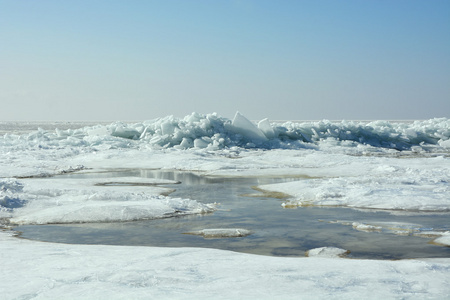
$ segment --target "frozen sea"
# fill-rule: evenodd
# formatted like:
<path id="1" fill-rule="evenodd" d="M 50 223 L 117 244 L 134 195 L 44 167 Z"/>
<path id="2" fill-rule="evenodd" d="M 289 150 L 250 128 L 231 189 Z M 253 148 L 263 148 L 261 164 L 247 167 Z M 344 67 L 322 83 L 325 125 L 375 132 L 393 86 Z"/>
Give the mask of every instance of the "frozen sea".
<path id="1" fill-rule="evenodd" d="M 0 221 L 2 227 L 0 249 L 2 267 L 0 287 L 7 299 L 92 298 L 100 299 L 141 298 L 245 298 L 333 298 L 338 299 L 365 298 L 444 299 L 450 297 L 450 192 L 450 120 L 445 118 L 413 121 L 251 121 L 239 113 L 231 121 L 216 114 L 205 115 L 194 113 L 183 118 L 167 117 L 141 122 L 0 122 Z"/>

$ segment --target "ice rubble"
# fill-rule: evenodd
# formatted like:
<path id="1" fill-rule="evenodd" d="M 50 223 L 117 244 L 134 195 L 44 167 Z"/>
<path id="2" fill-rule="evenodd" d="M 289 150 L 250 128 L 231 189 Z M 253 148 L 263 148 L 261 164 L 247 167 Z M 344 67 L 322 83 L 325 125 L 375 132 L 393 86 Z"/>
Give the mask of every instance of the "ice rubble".
<path id="1" fill-rule="evenodd" d="M 327 147 L 332 146 L 328 140 L 335 141 L 334 145 L 349 147 L 364 145 L 389 149 L 422 151 L 427 150 L 448 149 L 450 145 L 450 120 L 445 118 L 417 121 L 411 123 L 379 121 L 368 122 L 355 122 L 351 121 L 331 122 L 326 120 L 318 122 L 303 122 L 299 123 L 289 122 L 271 124 L 268 119 L 264 119 L 255 124 L 237 111 L 233 120 L 220 117 L 216 113 L 204 115 L 195 113 L 180 119 L 170 116 L 133 124 L 118 122 L 107 125 L 99 125 L 75 129 L 48 131 L 41 129 L 30 134 L 22 135 L 5 134 L 0 140 L 0 147 L 4 149 L 8 148 L 13 151 L 27 148 L 44 149 L 59 147 L 91 147 L 95 149 L 116 148 L 137 148 L 141 147 L 186 149 L 191 148 L 214 150 L 233 147 L 274 149 L 278 148 L 287 149 L 299 149 L 313 147 L 318 144 L 322 144 Z"/>
<path id="2" fill-rule="evenodd" d="M 211 176 L 296 176 L 305 180 L 259 187 L 265 190 L 282 193 L 293 196 L 286 206 L 327 205 L 397 210 L 450 211 L 449 188 L 450 168 L 448 163 L 450 120 L 445 118 L 408 122 L 375 121 L 371 122 L 332 122 L 328 121 L 296 123 L 292 122 L 272 123 L 267 119 L 254 123 L 238 112 L 232 121 L 214 113 L 205 115 L 194 113 L 181 119 L 170 116 L 133 124 L 118 122 L 108 125 L 98 125 L 74 129 L 49 131 L 41 129 L 25 135 L 6 134 L 0 138 L 0 177 L 46 176 L 89 168 L 166 168 L 205 171 Z M 11 210 L 24 211 L 23 204 L 37 196 L 31 192 L 26 199 L 16 190 L 21 188 L 4 180 L 0 202 L 2 214 L 11 214 Z M 81 203 L 99 211 L 109 211 L 115 221 L 123 217 L 117 214 L 124 209 L 119 205 L 107 208 L 87 201 L 91 192 L 87 192 L 83 195 L 71 195 L 75 197 L 84 197 Z M 119 199 L 130 197 L 140 201 L 154 201 L 150 199 L 142 199 L 131 193 L 124 195 L 102 195 L 106 198 Z M 396 157 L 399 149 L 409 153 L 408 159 L 401 160 Z M 67 215 L 67 219 L 76 220 L 75 216 Z M 107 220 L 107 216 L 99 216 L 99 220 Z M 134 212 L 124 219 L 133 219 Z M 51 221 L 61 222 L 61 218 Z M 64 215 L 63 210 L 56 213 Z M 25 222 L 37 222 L 37 217 L 32 221 Z"/>

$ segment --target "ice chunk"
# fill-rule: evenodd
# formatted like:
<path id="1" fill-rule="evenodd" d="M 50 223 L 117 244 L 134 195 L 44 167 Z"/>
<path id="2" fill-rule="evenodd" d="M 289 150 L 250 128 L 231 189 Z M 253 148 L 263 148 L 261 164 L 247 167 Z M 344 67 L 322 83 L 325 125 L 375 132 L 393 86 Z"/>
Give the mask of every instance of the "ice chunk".
<path id="1" fill-rule="evenodd" d="M 148 130 L 149 130 L 149 126 L 146 126 L 142 133 L 141 134 L 139 138 L 139 139 L 143 139 L 146 135 Z"/>
<path id="2" fill-rule="evenodd" d="M 358 222 L 353 222 L 352 224 L 353 228 L 359 231 L 370 232 L 377 231 L 381 231 L 382 229 L 382 227 L 380 226 L 371 225 Z"/>
<path id="3" fill-rule="evenodd" d="M 192 147 L 193 144 L 192 139 L 188 138 L 182 138 L 182 142 L 180 143 L 180 147 L 183 149 L 187 149 Z"/>
<path id="4" fill-rule="evenodd" d="M 306 252 L 306 256 L 311 257 L 317 257 L 334 258 L 343 257 L 350 253 L 350 251 L 348 250 L 343 249 L 335 247 L 320 247 L 322 248 L 317 248 L 309 250 Z"/>
<path id="5" fill-rule="evenodd" d="M 275 133 L 268 119 L 267 118 L 258 122 L 258 129 L 262 132 L 263 132 L 265 136 L 269 139 L 271 139 L 275 138 Z"/>
<path id="6" fill-rule="evenodd" d="M 87 134 L 90 136 L 106 136 L 111 134 L 109 130 L 104 126 L 97 126 L 95 127 L 94 127 L 86 129 Z"/>
<path id="7" fill-rule="evenodd" d="M 177 126 L 173 123 L 177 121 L 175 121 L 172 116 L 170 116 L 162 121 L 161 125 L 161 129 L 162 135 L 170 135 L 174 133 L 176 127 Z"/>
<path id="8" fill-rule="evenodd" d="M 450 232 L 445 232 L 441 237 L 437 238 L 433 241 L 433 243 L 442 245 L 446 246 L 450 246 Z"/>
<path id="9" fill-rule="evenodd" d="M 244 137 L 252 141 L 266 141 L 267 139 L 266 135 L 254 124 L 240 113 L 236 111 L 236 114 L 232 122 L 232 125 L 230 126 L 230 130 L 235 133 L 240 134 Z"/>
<path id="10" fill-rule="evenodd" d="M 251 234 L 251 231 L 246 229 L 236 228 L 230 228 L 232 229 L 224 228 L 219 228 L 215 229 L 205 229 L 198 231 L 188 232 L 185 234 L 199 235 L 204 237 L 205 238 L 222 238 L 239 237 L 243 237 Z"/>
<path id="11" fill-rule="evenodd" d="M 444 148 L 450 148 L 450 139 L 446 139 L 448 140 L 441 140 L 439 141 L 439 145 Z"/>
<path id="12" fill-rule="evenodd" d="M 201 138 L 199 138 L 194 140 L 194 147 L 197 148 L 204 148 L 208 147 L 209 143 L 205 140 Z"/>
<path id="13" fill-rule="evenodd" d="M 138 139 L 141 135 L 141 133 L 136 130 L 132 128 L 127 127 L 121 124 L 117 124 L 116 126 L 112 128 L 112 132 L 111 135 L 114 136 L 129 139 Z"/>

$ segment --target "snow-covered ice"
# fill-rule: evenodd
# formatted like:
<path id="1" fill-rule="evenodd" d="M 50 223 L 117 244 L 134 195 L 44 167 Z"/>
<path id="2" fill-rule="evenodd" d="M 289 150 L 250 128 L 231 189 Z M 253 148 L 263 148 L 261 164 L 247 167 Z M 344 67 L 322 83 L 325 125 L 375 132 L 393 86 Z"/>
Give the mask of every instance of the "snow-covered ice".
<path id="1" fill-rule="evenodd" d="M 214 205 L 202 204 L 194 200 L 173 198 L 160 195 L 165 193 L 167 188 L 158 187 L 158 184 L 177 183 L 173 181 L 138 178 L 130 180 L 125 178 L 99 179 L 57 179 L 52 178 L 28 179 L 23 179 L 19 181 L 11 179 L 0 181 L 2 188 L 0 192 L 2 207 L 0 217 L 9 218 L 9 224 L 35 224 L 105 222 L 118 222 L 169 217 L 190 214 L 207 213 L 214 211 Z"/>
<path id="2" fill-rule="evenodd" d="M 450 246 L 450 232 L 446 232 L 442 234 L 443 235 L 437 238 L 433 241 L 434 243 L 443 245 L 448 246 Z"/>
<path id="3" fill-rule="evenodd" d="M 212 114 L 205 115 L 194 113 L 180 119 L 172 116 L 131 124 L 121 122 L 61 130 L 38 129 L 25 133 L 7 132 L 0 139 L 0 221 L 4 224 L 38 224 L 80 222 L 114 222 L 169 217 L 181 214 L 201 214 L 213 212 L 218 206 L 214 203 L 201 203 L 193 199 L 171 197 L 169 189 L 161 184 L 176 184 L 176 181 L 121 178 L 60 179 L 54 175 L 82 172 L 100 172 L 115 169 L 153 169 L 190 170 L 209 177 L 255 177 L 274 176 L 295 178 L 289 182 L 259 185 L 257 189 L 289 195 L 284 207 L 319 206 L 333 206 L 410 213 L 436 212 L 445 213 L 450 211 L 450 120 L 445 118 L 408 122 L 373 121 L 369 122 L 344 121 L 292 122 L 271 122 L 267 119 L 255 123 L 238 114 L 231 120 Z M 0 232 L 0 257 L 2 264 L 0 275 L 0 289 L 4 299 L 32 298 L 41 299 L 74 298 L 118 299 L 169 298 L 221 299 L 318 298 L 357 299 L 364 298 L 445 299 L 450 297 L 450 258 L 392 261 L 363 260 L 310 257 L 306 258 L 286 258 L 251 255 L 211 249 L 182 248 L 122 247 L 95 245 L 69 245 L 35 242 L 12 237 L 8 232 Z M 366 223 L 348 220 L 350 226 L 376 234 L 386 228 L 377 223 Z M 427 233 L 435 237 L 434 244 L 449 246 L 448 233 L 431 229 Z"/>
<path id="4" fill-rule="evenodd" d="M 0 256 L 2 264 L 0 275 L 0 287 L 3 299 L 149 299 L 300 299 L 362 299 L 448 299 L 450 292 L 450 264 L 448 259 L 404 260 L 399 261 L 357 260 L 315 257 L 303 258 L 286 258 L 251 255 L 211 249 L 189 248 L 169 248 L 56 244 L 29 241 L 11 237 L 1 231 L 0 236 Z"/>
<path id="5" fill-rule="evenodd" d="M 347 250 L 334 247 L 322 247 L 318 248 L 315 248 L 307 251 L 306 254 L 309 257 L 317 257 L 336 258 L 343 257 L 349 253 L 349 251 Z"/>

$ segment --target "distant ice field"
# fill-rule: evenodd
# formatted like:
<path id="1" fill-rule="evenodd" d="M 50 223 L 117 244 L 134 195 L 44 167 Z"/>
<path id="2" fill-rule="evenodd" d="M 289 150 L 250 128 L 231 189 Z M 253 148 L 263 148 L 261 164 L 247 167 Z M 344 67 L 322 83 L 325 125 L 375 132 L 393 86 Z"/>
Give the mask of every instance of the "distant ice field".
<path id="1" fill-rule="evenodd" d="M 375 236 L 380 234 L 425 237 L 424 242 L 437 240 L 435 247 L 446 247 L 449 224 L 442 218 L 436 218 L 437 223 L 414 222 L 414 215 L 423 217 L 450 213 L 449 182 L 450 120 L 445 118 L 416 121 L 339 121 L 273 122 L 265 118 L 255 123 L 239 113 L 231 120 L 212 114 L 205 115 L 194 113 L 183 118 L 167 117 L 135 123 L 116 122 L 107 124 L 77 123 L 0 123 L 4 133 L 0 140 L 0 219 L 4 225 L 30 228 L 36 225 L 94 223 L 110 224 L 147 221 L 195 216 L 227 216 L 226 211 L 252 210 L 240 206 L 239 202 L 252 197 L 247 195 L 231 204 L 197 193 L 189 194 L 181 188 L 186 178 L 179 182 L 137 175 L 114 179 L 107 176 L 101 179 L 70 177 L 63 174 L 100 174 L 117 170 L 170 170 L 194 172 L 201 178 L 234 178 L 234 180 L 255 178 L 246 194 L 251 194 L 253 190 L 269 200 L 277 211 L 296 209 L 303 212 L 307 207 L 336 209 L 336 217 L 323 220 L 311 220 L 311 225 L 320 222 L 341 226 Z M 221 232 L 229 238 L 251 239 L 261 233 L 245 226 L 232 227 L 230 222 L 225 222 L 218 228 L 211 223 L 185 229 L 189 232 Z M 345 218 L 339 217 L 339 208 L 344 209 L 379 211 L 391 216 L 409 216 L 408 225 L 392 225 L 390 220 L 377 220 L 375 215 L 368 218 L 355 214 Z M 248 235 L 232 237 L 242 229 L 253 233 Z M 295 214 L 290 225 L 295 227 Z M 265 205 L 263 200 L 256 205 Z M 248 227 L 257 226 L 249 222 Z"/>

